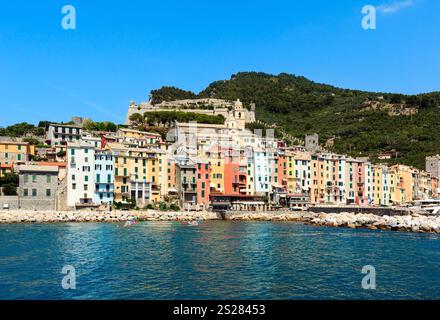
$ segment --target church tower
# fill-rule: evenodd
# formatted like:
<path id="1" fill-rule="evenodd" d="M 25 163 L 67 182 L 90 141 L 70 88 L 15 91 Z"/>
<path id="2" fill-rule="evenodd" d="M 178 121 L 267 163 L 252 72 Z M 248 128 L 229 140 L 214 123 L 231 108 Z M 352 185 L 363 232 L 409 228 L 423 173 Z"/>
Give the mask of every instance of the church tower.
<path id="1" fill-rule="evenodd" d="M 246 121 L 245 118 L 246 113 L 244 112 L 246 111 L 243 107 L 243 106 L 242 102 L 238 99 L 237 100 L 234 104 L 233 115 L 233 117 L 236 121 L 237 125 L 237 129 L 244 130 Z"/>

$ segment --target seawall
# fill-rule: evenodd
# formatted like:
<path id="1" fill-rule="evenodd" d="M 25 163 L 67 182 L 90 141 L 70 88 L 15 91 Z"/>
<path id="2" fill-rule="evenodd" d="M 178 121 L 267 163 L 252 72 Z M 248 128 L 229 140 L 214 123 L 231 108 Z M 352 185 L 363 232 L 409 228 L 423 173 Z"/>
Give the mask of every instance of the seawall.
<path id="1" fill-rule="evenodd" d="M 328 213 L 322 212 L 318 213 L 309 211 L 307 212 L 289 212 L 254 213 L 232 212 L 225 213 L 225 220 L 244 221 L 277 221 L 281 222 L 286 221 L 300 222 L 305 224 L 332 227 L 358 228 L 362 228 L 375 230 L 379 229 L 383 230 L 417 232 L 423 232 L 440 233 L 440 216 L 430 216 L 413 213 L 405 215 L 377 215 L 370 213 L 342 212 L 338 213 Z"/>
<path id="2" fill-rule="evenodd" d="M 153 210 L 139 211 L 51 211 L 36 211 L 14 210 L 0 210 L 0 223 L 6 224 L 11 223 L 48 223 L 71 222 L 117 222 L 130 220 L 145 221 L 174 221 L 197 220 L 210 220 L 221 219 L 216 213 L 210 212 L 165 212 Z"/>

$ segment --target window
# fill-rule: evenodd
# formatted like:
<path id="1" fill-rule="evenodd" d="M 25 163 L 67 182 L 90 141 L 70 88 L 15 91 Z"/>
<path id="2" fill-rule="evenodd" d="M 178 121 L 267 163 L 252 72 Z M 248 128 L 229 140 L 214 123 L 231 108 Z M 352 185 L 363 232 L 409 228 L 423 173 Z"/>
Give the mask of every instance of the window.
<path id="1" fill-rule="evenodd" d="M 75 155 L 75 150 L 73 149 L 71 149 L 71 155 Z"/>
<path id="2" fill-rule="evenodd" d="M 25 174 L 24 177 L 24 183 L 28 183 L 29 178 L 28 174 Z"/>
<path id="3" fill-rule="evenodd" d="M 32 189 L 32 196 L 35 197 L 37 196 L 37 189 Z"/>
<path id="4" fill-rule="evenodd" d="M 51 196 L 51 189 L 46 189 L 46 196 L 49 197 Z"/>
<path id="5" fill-rule="evenodd" d="M 46 181 L 47 183 L 51 183 L 51 176 L 49 175 L 46 176 Z"/>
<path id="6" fill-rule="evenodd" d="M 23 189 L 23 196 L 26 197 L 28 196 L 28 189 Z"/>
<path id="7" fill-rule="evenodd" d="M 88 182 L 88 176 L 87 175 L 83 178 L 85 178 L 85 182 Z"/>
<path id="8" fill-rule="evenodd" d="M 36 175 L 32 175 L 32 182 L 35 183 L 37 182 L 37 176 Z"/>
<path id="9" fill-rule="evenodd" d="M 21 154 L 18 154 L 17 156 L 17 160 L 21 160 Z"/>

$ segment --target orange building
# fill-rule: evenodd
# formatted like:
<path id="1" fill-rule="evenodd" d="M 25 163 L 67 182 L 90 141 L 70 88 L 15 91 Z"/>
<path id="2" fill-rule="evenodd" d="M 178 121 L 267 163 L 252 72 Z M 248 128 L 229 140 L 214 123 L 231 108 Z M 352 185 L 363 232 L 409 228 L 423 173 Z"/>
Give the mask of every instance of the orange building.
<path id="1" fill-rule="evenodd" d="M 210 187 L 210 178 L 211 170 L 209 162 L 202 161 L 198 161 L 196 173 L 197 177 L 197 204 L 202 205 L 206 208 L 209 203 Z"/>
<path id="2" fill-rule="evenodd" d="M 225 194 L 236 195 L 242 194 L 246 194 L 247 177 L 246 174 L 246 165 L 242 166 L 237 163 L 228 163 L 230 162 L 224 164 Z"/>

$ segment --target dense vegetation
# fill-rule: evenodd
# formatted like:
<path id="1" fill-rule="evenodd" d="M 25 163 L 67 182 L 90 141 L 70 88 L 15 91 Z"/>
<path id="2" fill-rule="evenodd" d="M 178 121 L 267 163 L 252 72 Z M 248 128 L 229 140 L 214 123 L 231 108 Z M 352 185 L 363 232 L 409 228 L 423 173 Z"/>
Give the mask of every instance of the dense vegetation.
<path id="1" fill-rule="evenodd" d="M 24 122 L 12 125 L 5 128 L 0 128 L 0 136 L 21 137 L 29 134 L 31 135 L 40 136 L 44 136 L 45 134 L 45 128 L 39 126 L 37 127 L 32 124 L 27 123 L 25 122 Z"/>
<path id="2" fill-rule="evenodd" d="M 190 91 L 185 91 L 175 87 L 163 87 L 159 89 L 151 91 L 151 101 L 153 104 L 157 104 L 162 102 L 165 101 L 177 100 L 190 99 L 195 99 L 197 95 L 194 93 Z"/>
<path id="3" fill-rule="evenodd" d="M 87 131 L 99 131 L 116 132 L 118 128 L 119 127 L 115 124 L 111 122 L 105 121 L 107 122 L 96 122 L 89 119 L 85 119 L 83 125 L 83 129 Z"/>
<path id="4" fill-rule="evenodd" d="M 233 100 L 238 98 L 246 105 L 256 103 L 257 119 L 277 125 L 296 137 L 301 138 L 308 133 L 318 133 L 322 142 L 334 137 L 334 145 L 330 148 L 336 152 L 358 156 L 372 156 L 373 161 L 379 153 L 386 151 L 397 151 L 400 157 L 389 161 L 402 163 L 424 168 L 424 156 L 440 152 L 440 92 L 415 95 L 408 95 L 388 93 L 375 93 L 356 90 L 347 90 L 324 84 L 319 84 L 302 77 L 282 73 L 277 76 L 263 73 L 245 72 L 233 75 L 231 79 L 213 82 L 195 97 L 200 98 L 212 97 Z M 364 107 L 367 101 L 379 102 L 381 106 L 389 104 L 406 108 L 416 108 L 418 113 L 413 115 L 390 115 L 385 109 L 369 110 Z M 152 92 L 153 99 L 163 89 L 159 89 Z M 166 99 L 171 100 L 179 98 L 168 95 Z"/>
<path id="5" fill-rule="evenodd" d="M 19 178 L 17 174 L 12 173 L 8 173 L 6 174 L 0 178 L 0 188 L 2 188 L 3 194 L 4 195 L 9 196 L 13 195 L 17 195 L 17 189 L 19 182 Z"/>
<path id="6" fill-rule="evenodd" d="M 145 112 L 144 114 L 136 113 L 131 115 L 129 119 L 132 121 L 133 125 L 141 129 L 146 128 L 150 126 L 156 126 L 161 125 L 167 127 L 171 127 L 174 121 L 181 122 L 188 122 L 193 121 L 201 123 L 214 124 L 224 124 L 225 118 L 221 115 L 208 115 L 196 113 L 189 113 L 181 111 L 157 111 L 153 112 Z"/>

